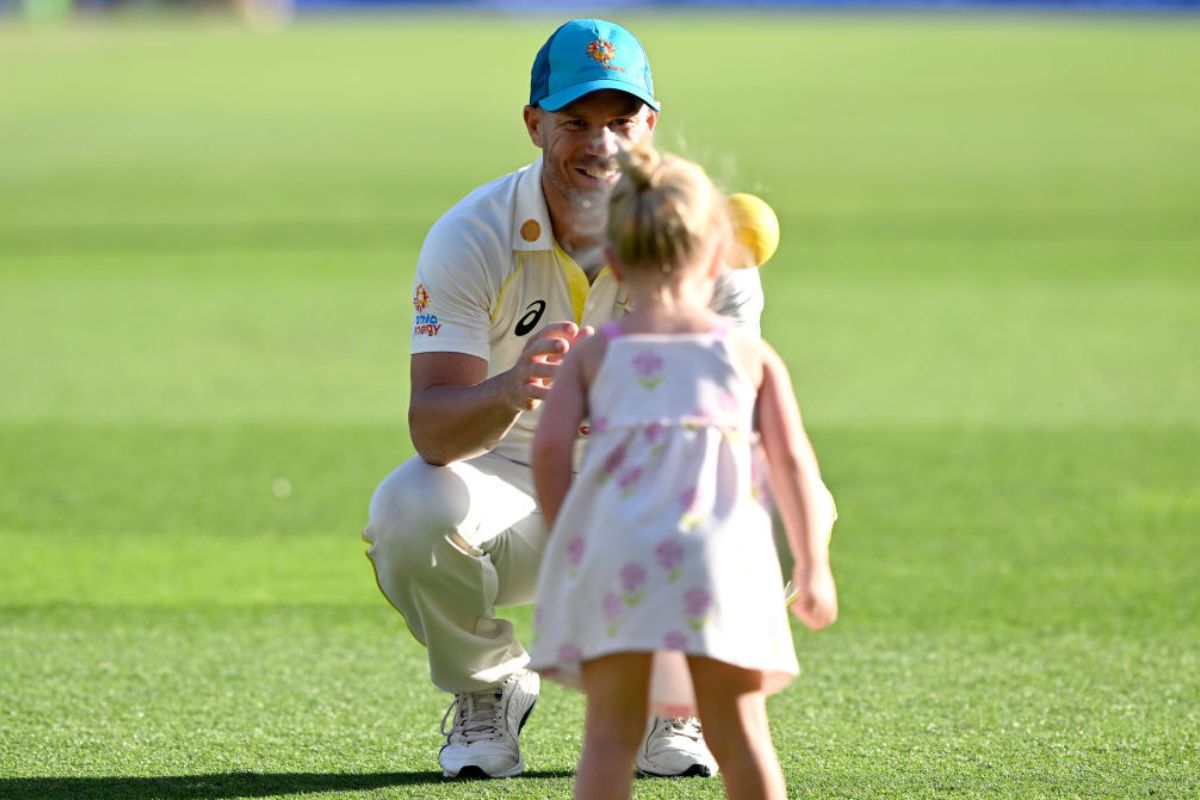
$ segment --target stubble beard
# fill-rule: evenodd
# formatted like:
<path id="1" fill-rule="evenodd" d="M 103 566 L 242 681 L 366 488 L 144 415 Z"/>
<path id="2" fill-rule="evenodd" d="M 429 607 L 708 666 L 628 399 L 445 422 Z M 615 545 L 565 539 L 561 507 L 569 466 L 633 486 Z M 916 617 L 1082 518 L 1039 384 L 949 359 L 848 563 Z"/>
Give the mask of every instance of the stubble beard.
<path id="1" fill-rule="evenodd" d="M 571 254 L 578 265 L 591 275 L 605 263 L 604 244 L 607 224 L 608 200 L 612 190 L 605 188 L 600 188 L 594 191 L 577 191 L 568 197 L 572 211 L 572 228 L 575 234 Z"/>
<path id="2" fill-rule="evenodd" d="M 559 243 L 589 276 L 595 276 L 607 263 L 605 250 L 608 216 L 608 203 L 615 185 L 601 183 L 592 188 L 581 188 L 572 182 L 571 175 L 546 163 L 543 173 L 547 194 L 552 192 L 561 199 L 559 206 L 566 218 L 558 221 L 567 227 L 568 231 L 555 231 L 559 236 Z M 591 163 L 596 166 L 602 166 L 600 158 Z"/>
<path id="3" fill-rule="evenodd" d="M 607 221 L 608 201 L 612 190 L 612 186 L 600 186 L 592 190 L 581 189 L 570 184 L 569 179 L 556 171 L 548 174 L 550 184 L 567 202 L 571 218 L 570 222 L 572 233 L 579 237 L 588 238 L 598 237 L 604 233 Z"/>

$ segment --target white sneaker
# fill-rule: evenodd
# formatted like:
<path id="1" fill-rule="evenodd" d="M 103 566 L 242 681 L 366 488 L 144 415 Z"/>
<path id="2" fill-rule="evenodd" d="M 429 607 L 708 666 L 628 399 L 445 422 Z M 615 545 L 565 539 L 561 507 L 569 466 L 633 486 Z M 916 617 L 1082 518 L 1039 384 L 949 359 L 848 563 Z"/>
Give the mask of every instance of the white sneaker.
<path id="1" fill-rule="evenodd" d="M 439 762 L 445 777 L 501 778 L 519 775 L 526 769 L 519 748 L 519 733 L 538 699 L 540 680 L 536 672 L 522 671 L 511 676 L 497 687 L 470 693 L 456 694 L 442 721 L 442 732 L 447 738 L 439 754 Z M 445 724 L 453 711 L 454 719 L 448 731 Z"/>
<path id="2" fill-rule="evenodd" d="M 638 771 L 651 776 L 670 777 L 711 777 L 719 771 L 715 760 L 704 741 L 699 719 L 691 718 L 675 718 L 653 717 L 648 721 L 645 740 L 636 757 L 636 766 Z"/>

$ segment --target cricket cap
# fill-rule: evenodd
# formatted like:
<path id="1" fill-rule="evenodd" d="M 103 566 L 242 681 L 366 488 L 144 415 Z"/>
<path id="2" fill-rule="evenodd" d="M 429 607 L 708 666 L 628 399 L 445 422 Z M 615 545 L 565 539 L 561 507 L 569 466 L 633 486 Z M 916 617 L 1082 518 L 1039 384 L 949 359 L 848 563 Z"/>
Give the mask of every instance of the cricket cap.
<path id="1" fill-rule="evenodd" d="M 537 53 L 531 72 L 531 87 L 529 104 L 554 112 L 591 92 L 607 89 L 623 91 L 640 99 L 657 112 L 661 106 L 654 98 L 650 66 L 646 53 L 640 42 L 627 30 L 617 24 L 597 19 L 578 19 L 567 22 L 556 30 Z"/>

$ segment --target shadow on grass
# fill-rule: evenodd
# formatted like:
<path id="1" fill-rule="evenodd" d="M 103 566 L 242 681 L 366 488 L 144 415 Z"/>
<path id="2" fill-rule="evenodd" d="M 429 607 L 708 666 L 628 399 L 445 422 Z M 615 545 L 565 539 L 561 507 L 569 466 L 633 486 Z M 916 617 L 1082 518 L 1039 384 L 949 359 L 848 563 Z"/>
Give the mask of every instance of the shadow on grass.
<path id="1" fill-rule="evenodd" d="M 390 772 L 359 774 L 315 773 L 257 773 L 241 772 L 152 777 L 54 777 L 0 778 L 0 798 L 7 800 L 74 800 L 78 798 L 102 798 L 106 800 L 202 800 L 241 797 L 265 797 L 290 794 L 372 790 L 393 787 L 450 783 L 439 771 L 421 772 Z M 523 774 L 528 778 L 564 778 L 574 775 L 569 771 L 530 771 Z"/>

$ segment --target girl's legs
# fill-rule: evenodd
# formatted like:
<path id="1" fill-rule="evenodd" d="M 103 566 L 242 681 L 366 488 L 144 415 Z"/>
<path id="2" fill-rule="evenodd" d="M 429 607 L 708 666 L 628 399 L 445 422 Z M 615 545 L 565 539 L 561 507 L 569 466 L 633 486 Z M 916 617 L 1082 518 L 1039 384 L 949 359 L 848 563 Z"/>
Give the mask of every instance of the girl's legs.
<path id="1" fill-rule="evenodd" d="M 642 741 L 646 723 L 651 653 L 618 653 L 583 662 L 581 670 L 587 704 L 584 745 L 577 771 L 574 794 L 575 800 L 598 800 L 612 798 L 629 799 L 632 787 L 633 766 L 636 752 Z"/>
<path id="2" fill-rule="evenodd" d="M 783 775 L 770 738 L 761 673 L 755 670 L 748 670 L 706 657 L 689 656 L 688 661 L 705 738 L 719 766 L 729 800 L 787 800 Z"/>

